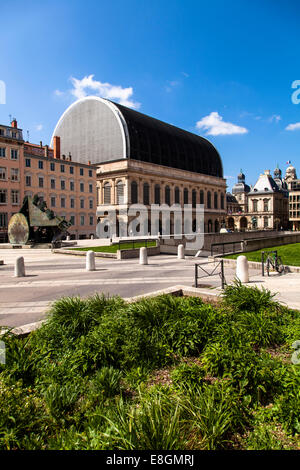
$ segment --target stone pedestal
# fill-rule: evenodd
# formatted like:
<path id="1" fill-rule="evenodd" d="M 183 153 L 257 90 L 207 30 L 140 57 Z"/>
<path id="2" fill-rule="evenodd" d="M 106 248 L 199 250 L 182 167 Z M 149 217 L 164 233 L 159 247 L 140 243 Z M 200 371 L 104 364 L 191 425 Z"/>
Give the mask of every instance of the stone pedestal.
<path id="1" fill-rule="evenodd" d="M 177 255 L 178 259 L 185 259 L 184 252 L 184 246 L 185 245 L 181 244 L 177 246 L 179 247 L 178 248 Z"/>
<path id="2" fill-rule="evenodd" d="M 17 277 L 25 277 L 25 267 L 24 258 L 22 257 L 18 257 L 17 259 L 16 257 L 15 265 L 14 276 Z"/>
<path id="3" fill-rule="evenodd" d="M 140 254 L 139 263 L 142 265 L 146 265 L 148 264 L 147 249 L 146 247 L 141 247 L 140 250 Z"/>
<path id="4" fill-rule="evenodd" d="M 89 271 L 94 271 L 96 269 L 95 266 L 95 253 L 92 251 L 88 251 L 86 255 L 86 270 Z"/>
<path id="5" fill-rule="evenodd" d="M 243 283 L 247 283 L 249 282 L 249 278 L 248 261 L 246 257 L 247 256 L 242 255 L 240 256 L 238 256 L 236 266 L 236 278 L 242 282 Z"/>

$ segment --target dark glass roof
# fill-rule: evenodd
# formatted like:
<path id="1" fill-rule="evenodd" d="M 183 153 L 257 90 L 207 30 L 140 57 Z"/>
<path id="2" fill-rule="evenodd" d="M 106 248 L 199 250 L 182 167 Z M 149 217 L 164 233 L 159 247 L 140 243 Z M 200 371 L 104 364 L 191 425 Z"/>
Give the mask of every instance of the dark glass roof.
<path id="1" fill-rule="evenodd" d="M 117 103 L 113 103 L 121 112 L 126 122 L 128 129 L 130 145 L 128 152 L 129 158 L 194 172 L 205 174 L 218 177 L 223 177 L 223 173 L 222 162 L 219 154 L 215 148 L 209 141 L 202 137 L 133 110 Z"/>

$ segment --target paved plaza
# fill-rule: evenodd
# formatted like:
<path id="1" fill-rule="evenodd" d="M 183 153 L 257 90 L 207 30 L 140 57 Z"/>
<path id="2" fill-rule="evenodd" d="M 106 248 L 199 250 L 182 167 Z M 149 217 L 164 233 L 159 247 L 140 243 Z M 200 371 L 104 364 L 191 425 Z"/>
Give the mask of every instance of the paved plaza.
<path id="1" fill-rule="evenodd" d="M 51 302 L 63 296 L 79 295 L 83 297 L 96 293 L 102 293 L 112 295 L 119 295 L 124 298 L 145 294 L 177 285 L 191 287 L 194 283 L 194 263 L 205 263 L 208 259 L 202 258 L 187 257 L 179 261 L 175 255 L 165 255 L 153 256 L 148 258 L 149 265 L 140 265 L 138 259 L 122 260 L 111 259 L 96 257 L 96 271 L 86 271 L 85 267 L 86 257 L 53 253 L 46 249 L 0 249 L 0 259 L 4 260 L 4 265 L 0 267 L 0 325 L 12 327 L 29 324 L 43 319 Z M 293 308 L 300 308 L 300 292 L 299 288 L 300 274 L 289 273 L 281 276 L 275 274 L 269 277 L 262 277 L 260 272 L 256 269 L 251 269 L 249 286 L 254 285 L 267 287 L 274 292 L 279 292 L 277 299 Z M 200 291 L 220 294 L 220 276 L 216 275 L 198 280 L 201 285 Z M 20 256 L 24 257 L 26 269 L 26 277 L 14 278 L 14 267 L 15 259 Z M 235 269 L 225 266 L 226 283 L 230 283 L 235 278 Z M 206 265 L 207 270 L 212 271 L 213 265 Z"/>

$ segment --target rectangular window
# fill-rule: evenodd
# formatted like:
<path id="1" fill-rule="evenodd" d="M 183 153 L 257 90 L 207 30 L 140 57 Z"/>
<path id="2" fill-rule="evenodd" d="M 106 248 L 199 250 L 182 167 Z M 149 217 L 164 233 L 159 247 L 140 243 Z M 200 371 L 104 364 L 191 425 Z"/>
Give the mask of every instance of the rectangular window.
<path id="1" fill-rule="evenodd" d="M 93 207 L 93 201 L 91 198 L 89 201 L 89 208 L 92 209 Z"/>
<path id="2" fill-rule="evenodd" d="M 60 167 L 62 173 L 66 172 L 65 171 L 65 165 L 63 164 L 61 164 Z"/>
<path id="3" fill-rule="evenodd" d="M 56 205 L 56 199 L 53 195 L 53 198 L 52 196 L 50 200 L 51 202 L 51 207 L 55 207 Z"/>
<path id="4" fill-rule="evenodd" d="M 43 169 L 43 161 L 39 161 L 38 163 L 38 167 L 39 169 Z"/>
<path id="5" fill-rule="evenodd" d="M 11 190 L 11 200 L 12 204 L 19 204 L 19 191 L 17 190 Z"/>
<path id="6" fill-rule="evenodd" d="M 84 174 L 84 169 L 82 168 L 80 168 L 80 176 L 83 176 Z"/>
<path id="7" fill-rule="evenodd" d="M 92 193 L 93 193 L 93 185 L 91 184 L 89 184 L 89 192 Z"/>
<path id="8" fill-rule="evenodd" d="M 81 215 L 80 218 L 80 224 L 82 227 L 85 223 L 85 219 L 84 215 Z"/>
<path id="9" fill-rule="evenodd" d="M 11 181 L 19 181 L 19 169 L 15 168 L 12 168 L 11 171 Z"/>
<path id="10" fill-rule="evenodd" d="M 0 227 L 2 228 L 6 228 L 8 224 L 8 214 L 6 213 L 0 213 Z"/>
<path id="11" fill-rule="evenodd" d="M 70 190 L 73 191 L 74 191 L 74 183 L 72 180 L 70 183 Z"/>
<path id="12" fill-rule="evenodd" d="M 31 186 L 31 176 L 26 176 L 25 178 L 25 182 L 26 186 Z"/>
<path id="13" fill-rule="evenodd" d="M 74 174 L 74 167 L 72 166 L 70 166 L 70 174 Z"/>
<path id="14" fill-rule="evenodd" d="M 80 208 L 83 209 L 84 207 L 84 199 L 81 199 L 80 202 Z"/>
<path id="15" fill-rule="evenodd" d="M 70 201 L 70 207 L 73 208 L 75 207 L 75 202 L 74 198 L 71 198 Z"/>
<path id="16" fill-rule="evenodd" d="M 65 208 L 65 199 L 63 196 L 61 199 L 61 207 L 64 208 Z"/>
<path id="17" fill-rule="evenodd" d="M 94 225 L 94 217 L 92 216 L 89 217 L 90 223 L 90 225 Z"/>
<path id="18" fill-rule="evenodd" d="M 61 190 L 65 190 L 65 181 L 63 180 L 61 180 Z"/>
<path id="19" fill-rule="evenodd" d="M 92 170 L 89 170 L 89 177 L 92 177 L 93 175 L 93 174 Z"/>
<path id="20" fill-rule="evenodd" d="M 43 188 L 44 184 L 44 180 L 43 177 L 39 177 L 39 187 L 42 188 Z"/>
<path id="21" fill-rule="evenodd" d="M 18 158 L 18 150 L 14 149 L 11 149 L 11 159 L 13 160 L 17 160 Z"/>
<path id="22" fill-rule="evenodd" d="M 51 179 L 50 181 L 51 189 L 55 189 L 55 179 Z"/>
<path id="23" fill-rule="evenodd" d="M 27 167 L 31 167 L 31 160 L 28 158 L 26 158 L 25 161 L 25 166 Z"/>
<path id="24" fill-rule="evenodd" d="M 6 180 L 6 168 L 4 167 L 0 167 L 0 180 Z"/>
<path id="25" fill-rule="evenodd" d="M 1 128 L 0 131 L 0 136 L 4 136 L 4 129 Z"/>
<path id="26" fill-rule="evenodd" d="M 7 190 L 5 189 L 0 189 L 0 204 L 6 204 L 7 202 Z"/>
<path id="27" fill-rule="evenodd" d="M 55 163 L 51 162 L 50 165 L 50 169 L 51 171 L 55 171 Z"/>
<path id="28" fill-rule="evenodd" d="M 84 183 L 80 183 L 80 192 L 84 192 Z"/>
<path id="29" fill-rule="evenodd" d="M 1 157 L 5 158 L 6 156 L 6 148 L 4 147 L 0 147 L 0 157 Z"/>
<path id="30" fill-rule="evenodd" d="M 70 218 L 70 221 L 72 225 L 75 225 L 75 216 L 72 215 Z"/>

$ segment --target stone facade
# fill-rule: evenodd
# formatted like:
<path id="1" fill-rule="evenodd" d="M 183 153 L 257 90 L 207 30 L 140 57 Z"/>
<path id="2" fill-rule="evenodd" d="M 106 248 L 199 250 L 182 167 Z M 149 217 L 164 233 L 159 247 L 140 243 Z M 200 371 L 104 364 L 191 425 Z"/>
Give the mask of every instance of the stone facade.
<path id="1" fill-rule="evenodd" d="M 149 210 L 151 204 L 166 204 L 170 206 L 177 203 L 182 207 L 186 204 L 192 204 L 193 208 L 197 204 L 204 204 L 205 215 L 204 226 L 205 232 L 219 232 L 221 225 L 225 222 L 226 210 L 226 179 L 197 173 L 131 159 L 98 164 L 97 174 L 98 210 L 105 211 L 111 208 L 126 209 L 132 204 L 144 204 Z M 173 219 L 171 213 L 171 234 L 174 233 Z M 150 219 L 147 228 L 151 232 Z M 126 221 L 132 221 L 133 216 Z"/>
<path id="2" fill-rule="evenodd" d="M 288 217 L 288 186 L 285 180 L 281 179 L 281 171 L 277 167 L 274 172 L 274 179 L 271 175 L 269 169 L 260 175 L 254 187 L 250 188 L 245 182 L 245 175 L 241 172 L 238 176 L 238 183 L 233 187 L 232 194 L 227 193 L 227 227 L 232 231 L 265 230 L 273 230 L 288 229 L 289 224 Z"/>

